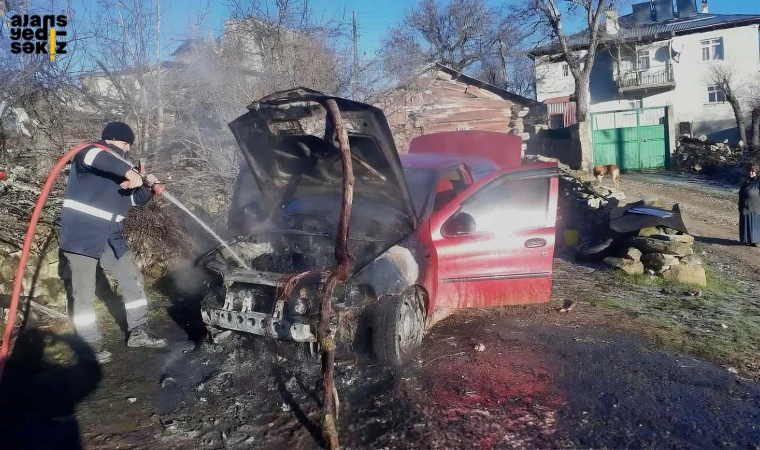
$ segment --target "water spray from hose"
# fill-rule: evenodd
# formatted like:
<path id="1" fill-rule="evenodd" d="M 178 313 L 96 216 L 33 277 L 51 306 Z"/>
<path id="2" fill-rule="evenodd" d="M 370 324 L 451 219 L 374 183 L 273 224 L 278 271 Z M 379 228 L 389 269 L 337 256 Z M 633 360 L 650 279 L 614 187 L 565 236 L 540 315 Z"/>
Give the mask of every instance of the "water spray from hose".
<path id="1" fill-rule="evenodd" d="M 215 232 L 209 226 L 193 213 L 175 197 L 165 190 L 165 185 L 158 183 L 152 184 L 147 178 L 142 160 L 138 162 L 139 170 L 134 168 L 132 169 L 142 177 L 145 184 L 152 189 L 155 194 L 162 196 L 186 213 L 192 218 L 217 241 L 222 245 L 237 262 L 243 268 L 250 270 L 250 268 L 244 260 Z"/>
<path id="2" fill-rule="evenodd" d="M 240 266 L 249 270 L 251 269 L 242 258 L 216 233 L 205 223 L 181 203 L 178 199 L 168 192 L 164 190 L 161 195 L 169 201 L 189 215 L 191 217 L 223 246 L 237 262 Z"/>

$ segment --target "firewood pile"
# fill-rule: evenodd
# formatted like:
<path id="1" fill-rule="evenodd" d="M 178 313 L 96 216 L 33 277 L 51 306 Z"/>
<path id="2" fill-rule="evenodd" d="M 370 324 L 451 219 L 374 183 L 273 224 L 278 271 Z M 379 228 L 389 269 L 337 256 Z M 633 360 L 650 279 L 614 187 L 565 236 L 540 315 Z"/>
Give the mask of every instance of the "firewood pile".
<path id="1" fill-rule="evenodd" d="M 672 156 L 672 164 L 676 169 L 700 172 L 707 168 L 741 163 L 742 150 L 736 149 L 732 149 L 726 141 L 721 142 L 709 140 L 703 135 L 696 138 L 681 136 L 678 141 L 676 150 Z"/>

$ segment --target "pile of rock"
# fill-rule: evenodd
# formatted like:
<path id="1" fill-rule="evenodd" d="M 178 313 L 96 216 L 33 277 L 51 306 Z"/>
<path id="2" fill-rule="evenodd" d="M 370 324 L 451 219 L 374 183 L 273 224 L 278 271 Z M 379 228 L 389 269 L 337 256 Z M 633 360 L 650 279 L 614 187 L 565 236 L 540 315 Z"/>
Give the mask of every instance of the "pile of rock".
<path id="1" fill-rule="evenodd" d="M 668 280 L 694 285 L 705 286 L 707 282 L 705 270 L 700 257 L 695 255 L 692 246 L 695 237 L 664 227 L 649 227 L 639 231 L 638 236 L 628 236 L 619 247 L 625 249 L 622 255 L 618 257 L 608 257 L 603 260 L 609 265 L 630 274 L 643 274 L 658 275 Z"/>
<path id="2" fill-rule="evenodd" d="M 693 138 L 685 136 L 680 137 L 678 141 L 676 150 L 672 157 L 672 161 L 676 168 L 684 170 L 699 172 L 706 168 L 729 164 L 734 164 L 740 161 L 741 151 L 737 150 L 732 150 L 727 140 L 722 142 L 708 140 L 703 134 L 697 138 Z"/>
<path id="3" fill-rule="evenodd" d="M 531 135 L 525 131 L 525 118 L 530 113 L 530 109 L 526 107 L 520 107 L 517 105 L 512 106 L 512 117 L 510 121 L 510 133 L 521 137 L 523 142 L 521 148 L 521 153 L 524 157 L 527 149 L 527 142 L 531 137 Z"/>

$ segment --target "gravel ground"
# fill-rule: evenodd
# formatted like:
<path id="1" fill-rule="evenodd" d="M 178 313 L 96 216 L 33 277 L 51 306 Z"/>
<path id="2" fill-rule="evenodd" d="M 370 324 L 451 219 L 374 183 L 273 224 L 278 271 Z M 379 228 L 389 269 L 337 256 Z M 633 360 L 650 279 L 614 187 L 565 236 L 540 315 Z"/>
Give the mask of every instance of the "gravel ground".
<path id="1" fill-rule="evenodd" d="M 419 358 L 398 371 L 375 366 L 364 358 L 344 360 L 338 365 L 337 382 L 341 397 L 339 425 L 344 448 L 760 448 L 760 386 L 714 363 L 673 350 L 672 342 L 656 338 L 663 324 L 649 321 L 652 309 L 635 312 L 618 302 L 639 300 L 642 305 L 678 304 L 681 293 L 661 294 L 659 286 L 640 285 L 623 280 L 600 267 L 576 265 L 561 251 L 555 261 L 554 300 L 548 305 L 465 311 L 438 323 L 426 337 Z M 29 329 L 21 338 L 0 387 L 0 404 L 9 405 L 0 416 L 0 438 L 11 448 L 157 448 L 176 449 L 321 448 L 319 367 L 302 347 L 235 336 L 221 346 L 188 345 L 184 331 L 164 314 L 155 313 L 156 330 L 173 341 L 170 350 L 140 352 L 124 347 L 114 324 L 107 324 L 114 361 L 100 368 L 80 362 L 71 364 L 71 355 L 86 352 L 75 338 L 64 338 L 52 330 Z M 685 221 L 711 265 L 724 268 L 726 276 L 751 288 L 758 280 L 760 249 L 735 246 L 736 220 L 731 190 L 689 179 L 656 174 L 624 174 L 621 187 L 629 198 L 676 198 L 683 208 Z M 576 300 L 576 307 L 568 313 L 558 312 L 563 300 Z M 731 295 L 749 297 L 744 287 Z"/>

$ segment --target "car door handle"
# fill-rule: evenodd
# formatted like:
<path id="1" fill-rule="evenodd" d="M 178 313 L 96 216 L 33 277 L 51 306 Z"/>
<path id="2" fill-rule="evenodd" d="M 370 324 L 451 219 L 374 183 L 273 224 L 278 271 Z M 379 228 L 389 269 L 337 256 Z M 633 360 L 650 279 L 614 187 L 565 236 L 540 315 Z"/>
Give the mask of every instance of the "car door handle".
<path id="1" fill-rule="evenodd" d="M 524 244 L 526 248 L 536 248 L 543 247 L 547 245 L 547 241 L 545 239 L 539 238 L 534 238 L 527 240 Z"/>

